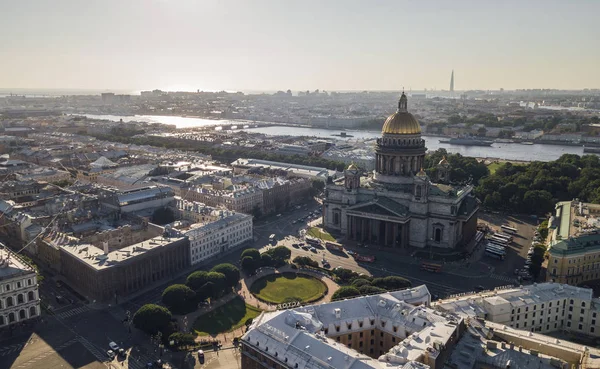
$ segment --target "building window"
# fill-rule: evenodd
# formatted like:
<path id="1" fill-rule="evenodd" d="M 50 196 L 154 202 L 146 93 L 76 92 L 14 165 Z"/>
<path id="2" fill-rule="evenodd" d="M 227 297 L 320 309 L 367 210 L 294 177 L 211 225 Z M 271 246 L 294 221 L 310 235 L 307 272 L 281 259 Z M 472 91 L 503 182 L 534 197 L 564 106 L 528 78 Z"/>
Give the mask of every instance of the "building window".
<path id="1" fill-rule="evenodd" d="M 360 338 L 363 338 L 363 332 L 360 332 L 359 335 Z"/>
<path id="2" fill-rule="evenodd" d="M 581 307 L 585 307 L 585 303 L 583 300 L 581 303 Z"/>
<path id="3" fill-rule="evenodd" d="M 581 324 L 579 324 L 578 327 L 579 330 L 582 330 L 583 329 L 583 325 Z"/>
<path id="4" fill-rule="evenodd" d="M 595 327 L 591 326 L 593 327 L 590 327 L 590 332 L 593 333 L 595 332 Z"/>
<path id="5" fill-rule="evenodd" d="M 13 306 L 13 304 L 14 306 L 13 299 L 10 295 L 6 300 L 6 306 L 9 307 Z"/>
<path id="6" fill-rule="evenodd" d="M 352 335 L 350 333 L 348 336 L 348 340 L 351 340 L 352 339 Z"/>
<path id="7" fill-rule="evenodd" d="M 20 310 L 19 313 L 19 318 L 20 320 L 25 319 L 26 319 L 26 314 L 25 310 Z"/>
<path id="8" fill-rule="evenodd" d="M 17 303 L 19 304 L 23 304 L 24 302 L 24 298 L 23 294 L 18 294 L 17 299 Z"/>

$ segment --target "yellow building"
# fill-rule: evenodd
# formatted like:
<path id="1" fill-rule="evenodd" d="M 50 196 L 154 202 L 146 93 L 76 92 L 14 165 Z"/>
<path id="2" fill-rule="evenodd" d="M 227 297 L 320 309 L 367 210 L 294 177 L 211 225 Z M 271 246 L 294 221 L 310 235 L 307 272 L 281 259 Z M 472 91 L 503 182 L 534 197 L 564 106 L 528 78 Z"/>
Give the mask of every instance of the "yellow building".
<path id="1" fill-rule="evenodd" d="M 556 212 L 550 221 L 551 238 L 549 248 L 549 256 L 547 280 L 574 285 L 584 284 L 588 281 L 600 279 L 600 205 L 583 203 L 575 200 L 573 201 L 559 202 L 556 206 Z"/>

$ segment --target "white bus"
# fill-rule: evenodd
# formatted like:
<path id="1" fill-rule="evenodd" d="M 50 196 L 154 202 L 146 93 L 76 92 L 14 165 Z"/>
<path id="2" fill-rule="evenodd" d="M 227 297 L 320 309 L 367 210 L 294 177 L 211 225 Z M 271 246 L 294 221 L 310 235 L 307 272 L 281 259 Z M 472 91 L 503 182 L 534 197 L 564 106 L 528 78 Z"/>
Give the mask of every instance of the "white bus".
<path id="1" fill-rule="evenodd" d="M 501 230 L 509 234 L 515 234 L 517 233 L 517 229 L 509 226 L 503 225 L 501 225 Z"/>
<path id="2" fill-rule="evenodd" d="M 487 251 L 488 249 L 500 252 L 504 254 L 506 254 L 506 250 L 504 248 L 492 245 L 487 245 L 486 248 Z"/>
<path id="3" fill-rule="evenodd" d="M 496 240 L 494 239 L 488 239 L 488 243 L 490 243 L 505 247 L 508 246 L 505 242 Z"/>
<path id="4" fill-rule="evenodd" d="M 504 239 L 493 237 L 492 236 L 489 240 L 489 241 L 500 244 L 504 246 L 508 246 L 509 242 Z"/>
<path id="5" fill-rule="evenodd" d="M 513 241 L 513 237 L 507 234 L 501 233 L 495 233 L 493 236 L 493 237 L 505 239 L 509 243 Z"/>
<path id="6" fill-rule="evenodd" d="M 485 251 L 485 255 L 490 257 L 495 258 L 500 260 L 504 260 L 505 254 L 503 254 L 494 250 L 486 249 Z"/>
<path id="7" fill-rule="evenodd" d="M 271 234 L 269 237 L 269 242 L 272 243 L 275 241 L 276 234 L 275 236 L 275 234 Z"/>

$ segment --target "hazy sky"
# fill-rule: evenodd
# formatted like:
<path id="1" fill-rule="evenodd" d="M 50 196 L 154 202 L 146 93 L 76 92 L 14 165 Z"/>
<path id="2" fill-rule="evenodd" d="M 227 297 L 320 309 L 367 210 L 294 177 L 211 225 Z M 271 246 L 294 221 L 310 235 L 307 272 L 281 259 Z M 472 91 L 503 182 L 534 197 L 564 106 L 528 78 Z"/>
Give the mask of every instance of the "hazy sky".
<path id="1" fill-rule="evenodd" d="M 422 89 L 427 88 L 448 89 L 451 69 L 455 69 L 455 89 L 574 88 L 600 88 L 600 0 L 441 1 L 263 0 L 0 0 L 0 88 L 59 88 L 135 90 L 156 88 L 190 90 L 277 90 L 281 89 L 374 90 Z"/>

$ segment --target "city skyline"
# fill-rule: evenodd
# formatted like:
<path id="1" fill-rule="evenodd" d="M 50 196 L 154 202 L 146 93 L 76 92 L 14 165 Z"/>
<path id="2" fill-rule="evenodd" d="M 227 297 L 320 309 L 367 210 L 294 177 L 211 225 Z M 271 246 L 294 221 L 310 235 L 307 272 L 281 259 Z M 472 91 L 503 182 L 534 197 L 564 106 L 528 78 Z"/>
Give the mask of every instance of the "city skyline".
<path id="1" fill-rule="evenodd" d="M 248 91 L 305 90 L 351 91 L 364 90 L 447 90 L 448 72 L 455 69 L 460 75 L 455 86 L 456 91 L 541 88 L 579 89 L 600 87 L 600 76 L 595 65 L 600 58 L 600 50 L 590 47 L 599 36 L 594 25 L 594 16 L 600 9 L 600 3 L 577 1 L 568 4 L 557 1 L 506 2 L 500 5 L 468 1 L 423 4 L 383 1 L 374 5 L 363 1 L 282 3 L 272 1 L 182 2 L 154 1 L 106 1 L 101 4 L 87 4 L 67 0 L 56 3 L 40 1 L 34 6 L 15 3 L 0 12 L 0 21 L 7 30 L 19 30 L 0 34 L 0 41 L 4 46 L 0 52 L 6 66 L 0 74 L 0 89 L 146 90 L 154 88 L 185 91 L 208 90 Z"/>

